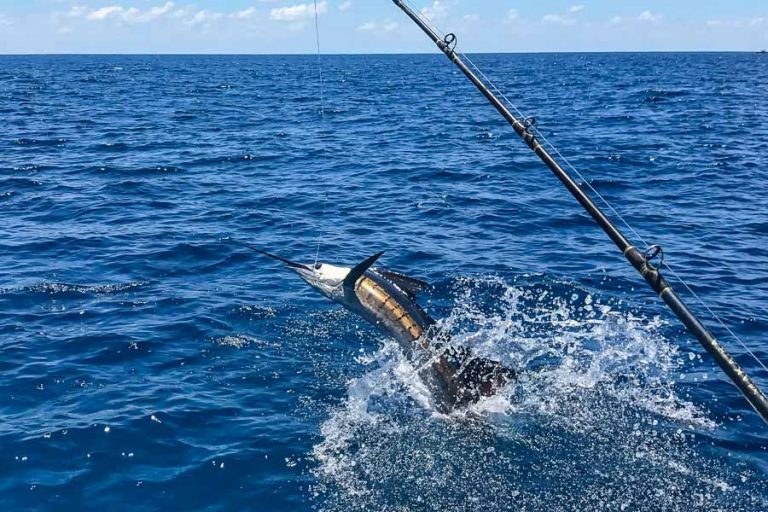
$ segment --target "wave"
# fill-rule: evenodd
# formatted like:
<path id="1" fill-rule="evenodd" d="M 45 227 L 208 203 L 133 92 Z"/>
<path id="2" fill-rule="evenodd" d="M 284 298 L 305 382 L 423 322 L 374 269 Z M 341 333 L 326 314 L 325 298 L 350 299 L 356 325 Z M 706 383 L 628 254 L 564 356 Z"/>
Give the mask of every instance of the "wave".
<path id="1" fill-rule="evenodd" d="M 62 138 L 46 139 L 23 138 L 19 138 L 15 140 L 15 144 L 21 146 L 45 147 L 56 146 L 62 146 L 66 144 L 67 140 Z"/>
<path id="2" fill-rule="evenodd" d="M 86 285 L 61 283 L 55 282 L 44 282 L 28 286 L 18 289 L 0 289 L 0 294 L 22 291 L 37 294 L 44 294 L 59 297 L 75 295 L 79 296 L 88 295 L 109 295 L 122 293 L 140 289 L 150 284 L 148 281 L 136 281 L 127 283 Z"/>

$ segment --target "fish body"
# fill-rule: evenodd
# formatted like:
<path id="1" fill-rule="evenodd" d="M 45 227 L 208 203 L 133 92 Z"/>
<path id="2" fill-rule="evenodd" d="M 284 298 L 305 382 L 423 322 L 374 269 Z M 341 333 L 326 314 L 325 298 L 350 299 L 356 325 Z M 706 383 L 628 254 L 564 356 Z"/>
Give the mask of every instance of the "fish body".
<path id="1" fill-rule="evenodd" d="M 392 275 L 405 276 L 370 269 L 359 278 L 354 287 L 352 300 L 345 300 L 342 304 L 365 319 L 398 342 L 409 360 L 416 365 L 420 376 L 430 389 L 434 405 L 438 411 L 446 413 L 475 402 L 483 396 L 492 395 L 515 377 L 514 372 L 494 361 L 473 357 L 468 349 L 452 347 L 448 344 L 449 336 L 437 326 L 436 322 L 417 303 L 412 289 L 406 288 L 408 281 L 401 280 L 400 286 L 392 279 Z"/>
<path id="2" fill-rule="evenodd" d="M 484 396 L 490 396 L 516 378 L 515 372 L 495 361 L 474 356 L 468 348 L 451 346 L 449 337 L 416 301 L 417 292 L 428 287 L 427 283 L 400 273 L 373 267 L 382 254 L 377 254 L 351 268 L 323 263 L 311 265 L 300 264 L 261 250 L 250 245 L 241 243 L 255 251 L 281 261 L 300 276 L 309 285 L 330 299 L 362 317 L 388 336 L 396 340 L 430 391 L 436 411 L 447 413 L 474 403 Z"/>

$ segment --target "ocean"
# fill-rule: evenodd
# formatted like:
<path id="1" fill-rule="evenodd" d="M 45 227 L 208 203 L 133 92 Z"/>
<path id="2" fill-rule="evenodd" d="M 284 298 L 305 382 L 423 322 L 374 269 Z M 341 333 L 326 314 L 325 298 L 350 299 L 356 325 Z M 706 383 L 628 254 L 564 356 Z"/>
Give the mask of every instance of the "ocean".
<path id="1" fill-rule="evenodd" d="M 699 345 L 654 295 L 602 232 L 463 76 L 441 55 L 322 56 L 323 93 L 314 56 L 0 56 L 0 504 L 4 510 L 509 511 L 695 510 L 755 511 L 768 509 L 768 429 Z M 768 58 L 746 53 L 476 55 L 471 57 L 644 239 L 635 243 L 663 245 L 666 260 L 760 359 L 768 362 L 768 93 Z M 501 394 L 448 417 L 438 414 L 397 345 L 355 316 L 326 300 L 277 263 L 224 240 L 229 236 L 300 261 L 350 265 L 383 250 L 381 264 L 432 283 L 419 300 L 461 344 L 520 371 L 521 380 Z M 678 283 L 677 288 L 758 383 L 768 390 L 768 373 Z"/>

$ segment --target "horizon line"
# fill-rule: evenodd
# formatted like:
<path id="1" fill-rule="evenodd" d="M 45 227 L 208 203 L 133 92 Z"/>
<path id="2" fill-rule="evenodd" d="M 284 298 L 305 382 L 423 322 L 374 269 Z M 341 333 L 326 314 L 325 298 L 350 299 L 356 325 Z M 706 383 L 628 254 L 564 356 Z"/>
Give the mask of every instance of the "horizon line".
<path id="1" fill-rule="evenodd" d="M 40 53 L 35 52 L 25 53 L 8 53 L 0 52 L 0 57 L 35 56 L 296 56 L 317 58 L 317 53 L 288 52 L 284 53 L 229 52 L 138 52 L 134 53 L 126 52 L 100 52 L 96 53 L 70 52 Z M 494 51 L 460 52 L 460 54 L 481 55 L 510 55 L 585 54 L 635 54 L 639 53 L 652 54 L 687 54 L 700 53 L 704 54 L 727 53 L 760 54 L 766 53 L 765 48 L 755 50 L 613 50 L 559 51 Z M 345 52 L 330 52 L 322 53 L 321 56 L 406 56 L 410 55 L 417 56 L 443 56 L 440 51 L 434 52 L 381 52 L 367 53 Z"/>

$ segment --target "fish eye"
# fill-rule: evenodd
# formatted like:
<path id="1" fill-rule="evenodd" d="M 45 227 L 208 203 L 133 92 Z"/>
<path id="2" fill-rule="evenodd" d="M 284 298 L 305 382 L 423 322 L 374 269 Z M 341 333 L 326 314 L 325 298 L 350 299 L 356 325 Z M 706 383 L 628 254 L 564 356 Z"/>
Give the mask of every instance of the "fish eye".
<path id="1" fill-rule="evenodd" d="M 316 263 L 315 265 L 315 269 L 318 270 L 320 270 L 322 266 L 322 263 Z"/>

